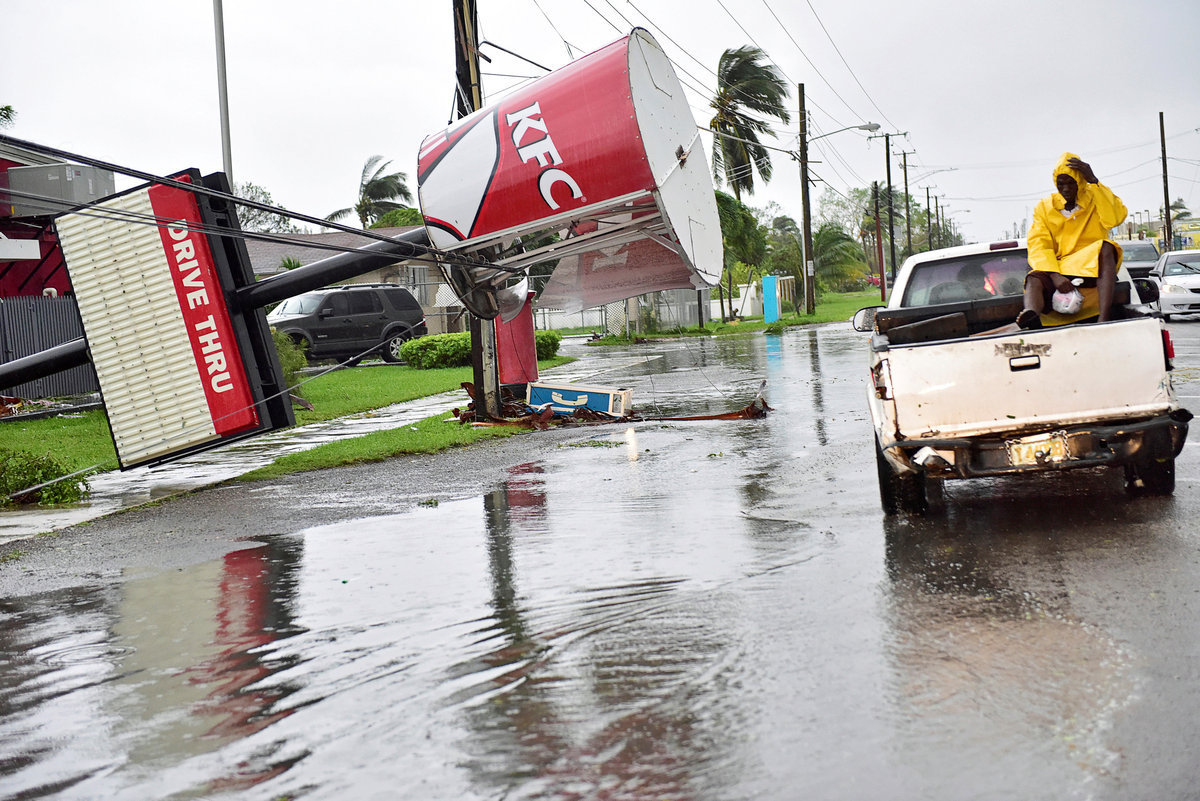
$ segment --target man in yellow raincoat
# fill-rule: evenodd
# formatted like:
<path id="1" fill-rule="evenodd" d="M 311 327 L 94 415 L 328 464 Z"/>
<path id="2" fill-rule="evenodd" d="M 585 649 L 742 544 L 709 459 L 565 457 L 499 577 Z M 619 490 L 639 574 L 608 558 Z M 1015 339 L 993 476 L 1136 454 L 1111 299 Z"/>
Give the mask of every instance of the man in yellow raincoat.
<path id="1" fill-rule="evenodd" d="M 1026 278 L 1023 309 L 1016 321 L 1021 328 L 1041 327 L 1041 315 L 1048 307 L 1055 292 L 1070 293 L 1078 287 L 1096 287 L 1099 321 L 1110 320 L 1117 271 L 1123 258 L 1120 246 L 1109 238 L 1109 231 L 1124 221 L 1127 211 L 1121 200 L 1097 178 L 1091 166 L 1072 153 L 1064 153 L 1052 173 L 1057 192 L 1039 201 L 1035 208 L 1027 239 L 1031 271 Z M 1096 311 L 1086 309 L 1080 316 L 1095 315 Z"/>

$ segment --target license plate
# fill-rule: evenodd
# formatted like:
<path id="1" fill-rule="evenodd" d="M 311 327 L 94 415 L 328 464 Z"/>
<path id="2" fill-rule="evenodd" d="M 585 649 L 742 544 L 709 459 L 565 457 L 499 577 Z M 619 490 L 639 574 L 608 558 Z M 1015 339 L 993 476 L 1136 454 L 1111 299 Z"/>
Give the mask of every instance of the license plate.
<path id="1" fill-rule="evenodd" d="M 1030 466 L 1064 461 L 1070 458 L 1067 438 L 1064 432 L 1053 432 L 1055 433 L 1005 441 L 1010 463 L 1014 466 Z"/>

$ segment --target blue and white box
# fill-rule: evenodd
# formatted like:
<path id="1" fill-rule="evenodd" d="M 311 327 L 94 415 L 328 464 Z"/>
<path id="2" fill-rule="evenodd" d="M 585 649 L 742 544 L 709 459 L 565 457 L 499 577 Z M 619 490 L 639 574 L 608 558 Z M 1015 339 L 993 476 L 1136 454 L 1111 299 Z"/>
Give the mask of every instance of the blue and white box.
<path id="1" fill-rule="evenodd" d="M 569 384 L 529 383 L 527 391 L 527 402 L 530 407 L 541 408 L 548 404 L 556 413 L 571 414 L 578 409 L 583 408 L 617 417 L 624 417 L 632 411 L 632 390 L 627 389 Z"/>

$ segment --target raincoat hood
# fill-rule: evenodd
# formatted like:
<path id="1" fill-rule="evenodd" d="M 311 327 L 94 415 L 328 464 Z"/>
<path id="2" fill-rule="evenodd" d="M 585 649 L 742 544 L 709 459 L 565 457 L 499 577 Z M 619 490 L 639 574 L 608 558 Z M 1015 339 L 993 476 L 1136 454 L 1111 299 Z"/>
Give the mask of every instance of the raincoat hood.
<path id="1" fill-rule="evenodd" d="M 1066 175 L 1072 178 L 1078 186 L 1078 192 L 1077 203 L 1082 203 L 1082 199 L 1087 194 L 1089 185 L 1079 170 L 1068 166 L 1068 161 L 1079 157 L 1073 153 L 1067 152 L 1062 154 L 1052 173 L 1052 181 L 1056 189 L 1054 197 L 1056 208 L 1061 208 L 1066 202 L 1057 191 L 1057 180 L 1059 175 Z"/>

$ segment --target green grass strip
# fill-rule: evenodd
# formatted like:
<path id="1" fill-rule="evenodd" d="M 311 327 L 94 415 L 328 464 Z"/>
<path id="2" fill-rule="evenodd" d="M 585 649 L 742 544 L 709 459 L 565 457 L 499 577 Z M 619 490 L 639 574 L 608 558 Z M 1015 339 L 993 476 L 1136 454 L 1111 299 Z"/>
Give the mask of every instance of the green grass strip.
<path id="1" fill-rule="evenodd" d="M 420 370 L 401 365 L 387 365 L 332 371 L 305 383 L 299 393 L 314 406 L 314 410 L 296 409 L 297 425 L 304 425 L 372 410 L 394 404 L 458 389 L 463 382 L 472 380 L 471 368 L 455 368 Z M 118 465 L 106 414 L 101 410 L 91 410 L 80 414 L 22 421 L 12 420 L 0 421 L 0 448 L 51 456 L 71 472 L 100 464 L 99 471 L 116 470 Z M 569 356 L 538 362 L 541 370 L 573 361 Z M 461 404 L 465 407 L 469 400 L 464 391 Z"/>
<path id="2" fill-rule="evenodd" d="M 238 480 L 250 481 L 339 466 L 381 461 L 393 457 L 408 454 L 433 453 L 491 438 L 511 436 L 523 430 L 511 427 L 473 427 L 469 424 L 460 424 L 450 413 L 442 413 L 414 423 L 353 438 L 340 440 L 276 459 L 273 463 L 243 475 Z"/>

